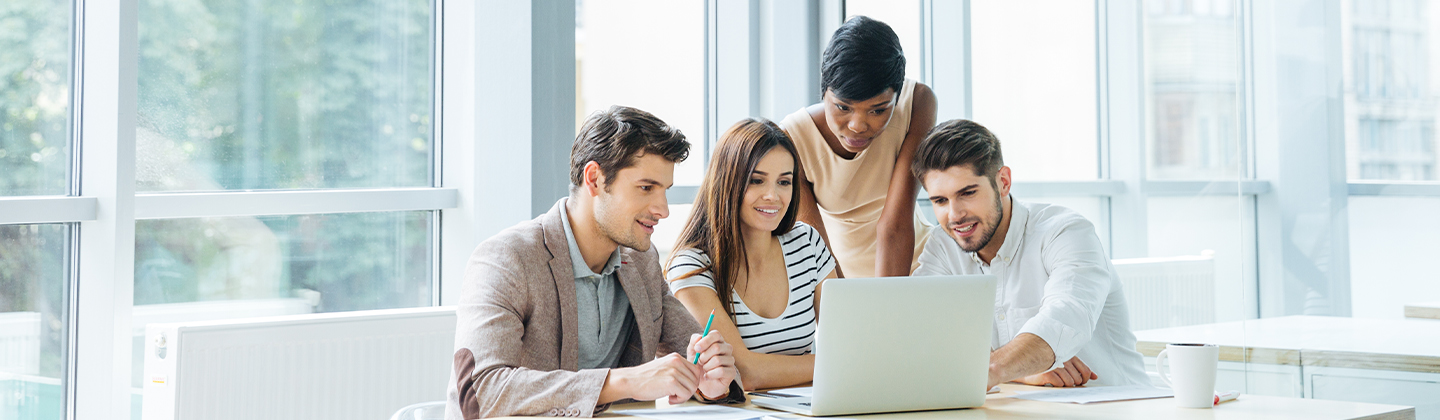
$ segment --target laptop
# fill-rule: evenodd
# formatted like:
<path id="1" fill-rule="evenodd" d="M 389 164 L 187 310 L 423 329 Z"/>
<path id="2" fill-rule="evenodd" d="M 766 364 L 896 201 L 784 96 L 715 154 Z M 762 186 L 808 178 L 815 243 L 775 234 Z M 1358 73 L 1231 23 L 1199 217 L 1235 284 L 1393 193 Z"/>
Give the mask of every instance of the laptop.
<path id="1" fill-rule="evenodd" d="M 985 402 L 996 282 L 993 275 L 902 277 L 863 279 L 831 279 L 824 283 L 816 345 L 812 397 L 752 398 L 751 402 L 757 406 L 812 416 L 823 416 L 978 407 Z"/>

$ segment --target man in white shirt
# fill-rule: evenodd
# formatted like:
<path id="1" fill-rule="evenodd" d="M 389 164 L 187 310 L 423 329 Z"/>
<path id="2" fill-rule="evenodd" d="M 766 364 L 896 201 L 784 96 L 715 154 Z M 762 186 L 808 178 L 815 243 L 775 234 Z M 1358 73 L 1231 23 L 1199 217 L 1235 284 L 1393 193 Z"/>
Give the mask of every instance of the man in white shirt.
<path id="1" fill-rule="evenodd" d="M 998 279 L 988 386 L 1008 381 L 1057 386 L 1150 384 L 1128 322 L 1128 313 L 1121 285 L 1091 223 L 1077 213 L 1063 207 L 1014 201 L 1009 194 L 1012 183 L 1011 168 L 1004 166 L 999 141 L 987 128 L 969 120 L 952 120 L 935 127 L 919 145 L 911 170 L 928 193 L 939 223 L 922 253 L 914 275 L 994 274 Z"/>

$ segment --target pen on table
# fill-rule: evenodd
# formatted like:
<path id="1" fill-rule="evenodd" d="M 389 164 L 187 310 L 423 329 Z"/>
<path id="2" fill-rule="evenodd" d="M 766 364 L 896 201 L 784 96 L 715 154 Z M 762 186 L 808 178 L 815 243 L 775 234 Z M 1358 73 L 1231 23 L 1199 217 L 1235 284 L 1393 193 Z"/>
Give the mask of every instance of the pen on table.
<path id="1" fill-rule="evenodd" d="M 713 308 L 709 315 L 706 326 L 702 332 L 701 338 L 707 335 L 713 322 L 715 314 L 715 310 Z M 698 364 L 700 353 L 697 351 L 694 356 L 693 364 Z"/>
<path id="2" fill-rule="evenodd" d="M 1214 403 L 1211 405 L 1217 405 L 1221 403 L 1237 399 L 1240 392 L 1238 391 L 1230 391 L 1218 394 L 1214 397 Z"/>

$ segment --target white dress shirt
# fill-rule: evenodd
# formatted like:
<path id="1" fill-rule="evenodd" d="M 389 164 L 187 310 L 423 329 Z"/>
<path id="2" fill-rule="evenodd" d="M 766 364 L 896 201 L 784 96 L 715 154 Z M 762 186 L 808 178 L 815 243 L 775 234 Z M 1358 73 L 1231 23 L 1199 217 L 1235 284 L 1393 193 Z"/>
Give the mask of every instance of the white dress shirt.
<path id="1" fill-rule="evenodd" d="M 993 319 L 992 350 L 1000 348 L 1022 332 L 1034 334 L 1049 344 L 1056 357 L 1052 371 L 1076 355 L 1100 377 L 1093 385 L 1151 384 L 1144 370 L 1142 355 L 1136 349 L 1136 339 L 1129 327 L 1129 316 L 1121 284 L 1091 222 L 1070 209 L 1048 204 L 1029 204 L 1012 199 L 1011 221 L 999 251 L 988 265 L 977 254 L 964 251 L 942 226 L 936 227 L 920 257 L 915 276 L 936 275 L 990 274 L 997 276 L 997 293 Z"/>

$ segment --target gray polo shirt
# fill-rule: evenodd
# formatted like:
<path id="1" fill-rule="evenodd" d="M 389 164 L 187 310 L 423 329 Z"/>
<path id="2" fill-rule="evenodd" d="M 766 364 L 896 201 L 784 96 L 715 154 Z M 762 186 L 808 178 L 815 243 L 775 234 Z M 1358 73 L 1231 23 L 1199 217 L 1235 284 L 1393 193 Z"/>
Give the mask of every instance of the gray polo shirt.
<path id="1" fill-rule="evenodd" d="M 628 298 L 621 285 L 615 272 L 621 264 L 621 254 L 618 247 L 611 255 L 601 273 L 596 274 L 588 267 L 579 249 L 570 223 L 566 207 L 563 203 L 560 207 L 573 267 L 578 312 L 579 352 L 578 369 L 614 368 L 618 366 L 620 356 L 633 329 L 633 315 Z"/>

